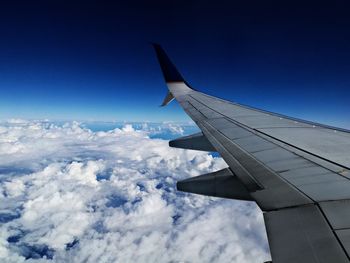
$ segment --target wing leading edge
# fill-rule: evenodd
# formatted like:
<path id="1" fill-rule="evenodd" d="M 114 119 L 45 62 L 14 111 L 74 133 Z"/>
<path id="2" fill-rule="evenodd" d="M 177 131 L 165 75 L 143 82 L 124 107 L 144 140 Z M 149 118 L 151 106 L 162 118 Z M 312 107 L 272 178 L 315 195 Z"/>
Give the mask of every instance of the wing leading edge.
<path id="1" fill-rule="evenodd" d="M 349 262 L 350 246 L 350 135 L 349 131 L 261 110 L 222 100 L 191 89 L 160 46 L 154 46 L 169 92 L 168 96 L 175 98 L 190 117 L 195 121 L 202 133 L 171 141 L 170 146 L 188 149 L 218 151 L 229 167 L 225 169 L 211 174 L 188 179 L 178 183 L 178 190 L 201 194 L 235 199 L 255 201 L 263 212 L 273 262 Z"/>

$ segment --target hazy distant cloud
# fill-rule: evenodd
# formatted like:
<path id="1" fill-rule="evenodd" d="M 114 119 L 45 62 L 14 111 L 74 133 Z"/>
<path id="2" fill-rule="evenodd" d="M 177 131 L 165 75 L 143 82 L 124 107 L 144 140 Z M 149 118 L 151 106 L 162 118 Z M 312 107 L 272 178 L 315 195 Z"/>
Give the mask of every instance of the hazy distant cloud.
<path id="1" fill-rule="evenodd" d="M 20 262 L 25 260 L 40 261 L 52 260 L 60 262 L 261 262 L 269 259 L 266 239 L 262 216 L 256 205 L 252 203 L 212 198 L 175 192 L 175 182 L 180 179 L 220 169 L 227 165 L 219 158 L 214 158 L 206 153 L 168 148 L 167 141 L 149 138 L 151 131 L 148 126 L 137 130 L 131 125 L 126 125 L 122 128 L 108 131 L 93 132 L 76 122 L 66 124 L 61 126 L 46 122 L 35 122 L 15 121 L 0 125 L 0 219 L 2 223 L 0 227 L 0 262 Z M 181 128 L 173 125 L 174 132 L 182 133 Z"/>

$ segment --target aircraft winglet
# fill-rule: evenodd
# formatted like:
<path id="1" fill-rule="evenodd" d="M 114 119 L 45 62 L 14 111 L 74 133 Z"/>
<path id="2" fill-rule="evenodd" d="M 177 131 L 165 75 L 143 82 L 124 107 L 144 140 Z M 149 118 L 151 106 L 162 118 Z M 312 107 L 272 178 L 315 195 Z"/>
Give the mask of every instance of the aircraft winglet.
<path id="1" fill-rule="evenodd" d="M 168 92 L 165 98 L 164 98 L 163 102 L 160 106 L 162 107 L 168 105 L 174 98 L 173 94 L 169 91 Z"/>
<path id="2" fill-rule="evenodd" d="M 167 55 L 160 45 L 154 43 L 152 44 L 155 50 L 163 75 L 166 82 L 184 82 L 183 78 L 176 68 Z"/>

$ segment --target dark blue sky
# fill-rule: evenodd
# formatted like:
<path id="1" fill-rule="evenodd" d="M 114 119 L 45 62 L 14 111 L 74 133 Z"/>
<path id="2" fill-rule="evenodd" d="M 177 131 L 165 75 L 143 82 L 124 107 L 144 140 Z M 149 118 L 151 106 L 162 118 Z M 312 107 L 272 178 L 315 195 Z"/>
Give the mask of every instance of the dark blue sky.
<path id="1" fill-rule="evenodd" d="M 350 64 L 350 7 L 345 2 L 331 1 L 325 3 L 306 1 L 99 1 L 20 1 L 0 4 L 0 118 L 47 118 L 52 119 L 153 121 L 166 120 L 189 120 L 176 103 L 164 109 L 158 107 L 167 91 L 160 70 L 149 42 L 158 42 L 164 47 L 186 79 L 198 90 L 234 101 L 285 114 L 349 128 Z"/>

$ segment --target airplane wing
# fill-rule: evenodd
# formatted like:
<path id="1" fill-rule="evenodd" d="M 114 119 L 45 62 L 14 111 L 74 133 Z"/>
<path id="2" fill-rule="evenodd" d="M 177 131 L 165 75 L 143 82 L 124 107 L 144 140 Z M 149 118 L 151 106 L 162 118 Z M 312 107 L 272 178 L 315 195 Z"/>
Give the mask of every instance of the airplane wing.
<path id="1" fill-rule="evenodd" d="M 228 168 L 209 174 L 202 175 L 184 180 L 177 183 L 178 190 L 205 195 L 244 200 L 255 201 L 263 212 L 263 214 L 273 263 L 304 262 L 349 262 L 350 244 L 350 131 L 289 117 L 223 100 L 192 89 L 177 70 L 159 45 L 153 44 L 169 91 L 162 105 L 167 104 L 175 98 L 202 131 L 199 133 L 170 141 L 169 146 L 196 150 L 217 151 L 228 164 Z"/>

